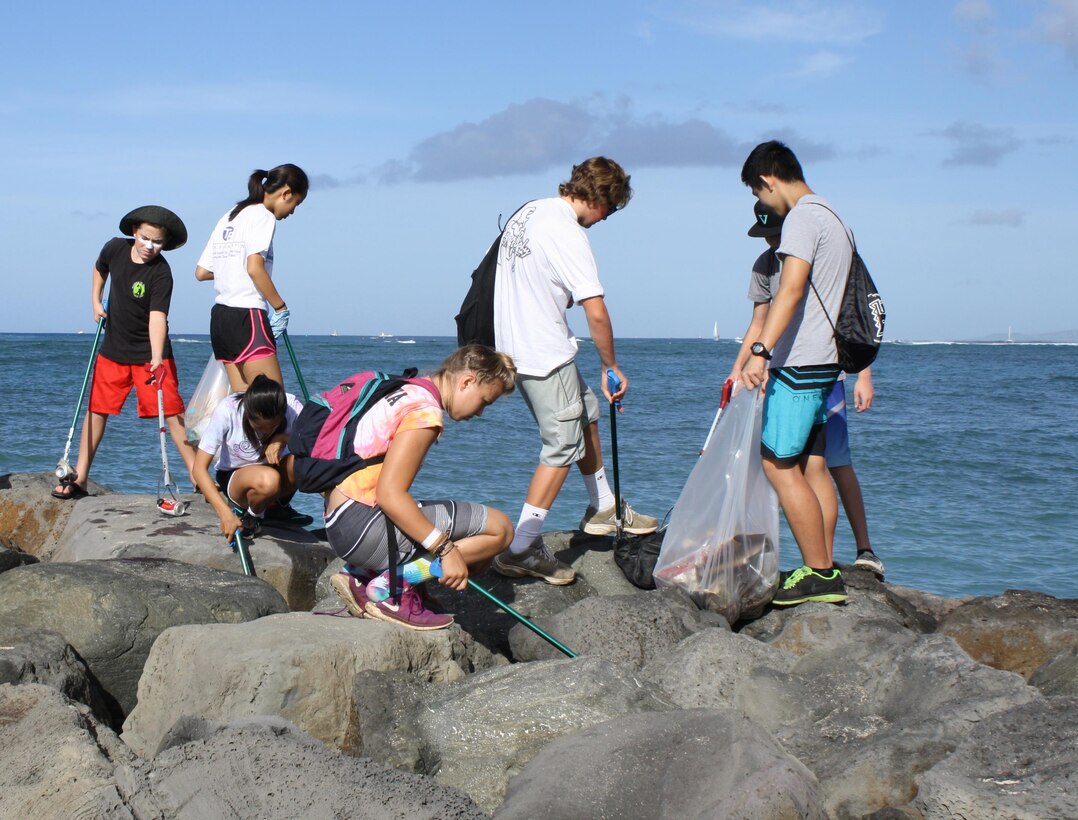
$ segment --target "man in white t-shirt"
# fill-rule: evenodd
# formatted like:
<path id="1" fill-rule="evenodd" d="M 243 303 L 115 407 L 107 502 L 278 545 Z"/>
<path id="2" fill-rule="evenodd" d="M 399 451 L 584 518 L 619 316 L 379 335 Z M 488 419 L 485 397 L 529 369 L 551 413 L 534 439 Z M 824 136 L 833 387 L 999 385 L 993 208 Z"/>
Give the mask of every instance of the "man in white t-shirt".
<path id="1" fill-rule="evenodd" d="M 605 476 L 598 430 L 599 403 L 579 372 L 575 360 L 578 343 L 566 319 L 566 311 L 575 304 L 581 304 L 602 366 L 601 388 L 608 401 L 620 401 L 629 385 L 616 360 L 612 327 L 586 230 L 626 205 L 632 195 L 630 178 L 616 161 L 597 156 L 574 166 L 570 180 L 560 185 L 558 197 L 530 201 L 508 221 L 500 242 L 494 296 L 495 348 L 512 356 L 518 370 L 517 386 L 538 425 L 542 443 L 539 465 L 534 473 L 510 549 L 494 559 L 495 570 L 510 577 L 534 576 L 556 585 L 571 583 L 576 576 L 572 568 L 556 560 L 542 542 L 541 532 L 548 514 L 574 462 L 580 468 L 590 499 L 580 529 L 596 536 L 617 531 L 615 499 Z M 637 512 L 622 502 L 622 531 L 638 535 L 656 531 L 658 520 Z M 607 369 L 612 369 L 621 383 L 612 393 L 607 382 Z"/>
<path id="2" fill-rule="evenodd" d="M 846 228 L 824 199 L 816 195 L 806 184 L 801 166 L 792 151 L 780 141 L 769 141 L 756 146 L 744 163 L 741 178 L 758 200 L 783 219 L 780 244 L 775 252 L 781 266 L 780 282 L 755 339 L 751 340 L 749 359 L 740 374 L 747 388 L 764 385 L 765 399 L 761 446 L 764 473 L 772 484 L 802 555 L 803 565 L 784 577 L 772 603 L 776 605 L 793 605 L 811 601 L 841 603 L 848 597 L 840 569 L 833 563 L 824 524 L 837 518 L 837 501 L 825 461 L 826 402 L 840 373 L 831 317 L 837 317 L 850 266 L 853 245 Z"/>

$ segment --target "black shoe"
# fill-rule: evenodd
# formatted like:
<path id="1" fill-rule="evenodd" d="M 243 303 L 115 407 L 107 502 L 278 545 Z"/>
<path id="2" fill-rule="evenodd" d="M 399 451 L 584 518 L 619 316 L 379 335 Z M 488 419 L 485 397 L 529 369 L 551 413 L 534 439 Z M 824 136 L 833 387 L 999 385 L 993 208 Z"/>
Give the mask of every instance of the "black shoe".
<path id="1" fill-rule="evenodd" d="M 818 571 L 806 566 L 802 566 L 791 573 L 780 586 L 771 603 L 777 606 L 787 606 L 810 602 L 842 603 L 848 599 L 847 590 L 840 571 L 836 568 Z"/>
<path id="2" fill-rule="evenodd" d="M 315 519 L 311 516 L 300 512 L 296 510 L 289 504 L 282 504 L 278 503 L 270 506 L 265 512 L 265 519 L 271 521 L 287 523 L 302 527 L 312 524 Z"/>
<path id="3" fill-rule="evenodd" d="M 247 511 L 244 511 L 234 508 L 233 512 L 239 518 L 241 523 L 240 534 L 242 538 L 247 539 L 253 538 L 261 531 L 262 519 Z"/>

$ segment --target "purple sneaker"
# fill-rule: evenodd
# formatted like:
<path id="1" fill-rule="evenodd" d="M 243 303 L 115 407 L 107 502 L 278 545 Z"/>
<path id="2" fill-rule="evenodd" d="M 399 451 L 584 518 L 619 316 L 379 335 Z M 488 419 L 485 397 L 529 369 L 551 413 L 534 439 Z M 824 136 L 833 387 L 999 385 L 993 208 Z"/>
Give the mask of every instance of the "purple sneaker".
<path id="1" fill-rule="evenodd" d="M 339 572 L 332 576 L 330 580 L 331 587 L 335 590 L 344 603 L 347 609 L 353 616 L 361 618 L 366 617 L 365 607 L 369 600 L 365 592 L 366 582 L 345 572 Z"/>
<path id="2" fill-rule="evenodd" d="M 426 631 L 442 629 L 452 625 L 455 619 L 450 615 L 435 613 L 424 607 L 417 591 L 413 587 L 400 592 L 400 604 L 395 606 L 390 598 L 378 603 L 367 598 L 366 612 L 370 617 L 401 625 L 415 630 Z"/>

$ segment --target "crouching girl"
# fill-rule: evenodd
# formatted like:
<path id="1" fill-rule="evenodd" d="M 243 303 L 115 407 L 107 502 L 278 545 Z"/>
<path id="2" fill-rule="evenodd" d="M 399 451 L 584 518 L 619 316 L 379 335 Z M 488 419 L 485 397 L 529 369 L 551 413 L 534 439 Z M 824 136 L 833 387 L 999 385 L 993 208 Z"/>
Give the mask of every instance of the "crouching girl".
<path id="1" fill-rule="evenodd" d="M 259 373 L 244 393 L 232 393 L 218 404 L 202 435 L 194 461 L 193 474 L 199 488 L 218 514 L 221 530 L 230 542 L 238 529 L 245 538 L 258 533 L 267 508 L 281 497 L 289 498 L 295 490 L 291 469 L 291 459 L 286 449 L 292 426 L 303 405 L 294 395 L 286 394 L 281 384 Z M 218 457 L 215 483 L 208 471 L 214 457 Z"/>
<path id="2" fill-rule="evenodd" d="M 326 531 L 330 546 L 347 562 L 343 572 L 332 577 L 331 583 L 353 615 L 373 617 L 419 630 L 445 629 L 454 618 L 426 610 L 414 586 L 433 577 L 429 554 L 440 560 L 440 583 L 458 591 L 465 589 L 470 572 L 482 573 L 513 538 L 513 527 L 505 513 L 468 501 L 414 499 L 409 491 L 426 455 L 443 430 L 443 413 L 456 422 L 481 415 L 485 408 L 515 388 L 516 369 L 508 355 L 471 344 L 454 352 L 428 377 L 412 379 L 371 406 L 359 420 L 352 445 L 359 458 L 376 461 L 350 474 L 329 492 L 326 504 Z M 390 543 L 395 543 L 401 592 L 397 600 L 391 599 L 388 568 Z"/>

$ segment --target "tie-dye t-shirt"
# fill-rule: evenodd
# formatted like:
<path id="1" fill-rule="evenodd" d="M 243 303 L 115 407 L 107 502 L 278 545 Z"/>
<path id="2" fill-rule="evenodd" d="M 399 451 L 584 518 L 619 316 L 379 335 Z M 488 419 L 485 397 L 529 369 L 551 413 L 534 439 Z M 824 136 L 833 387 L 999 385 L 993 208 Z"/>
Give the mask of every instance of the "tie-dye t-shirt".
<path id="1" fill-rule="evenodd" d="M 354 450 L 362 459 L 386 454 L 396 434 L 401 431 L 429 428 L 437 428 L 440 432 L 443 426 L 441 399 L 432 382 L 430 386 L 434 392 L 416 384 L 407 384 L 377 402 L 360 420 L 354 440 Z M 348 498 L 370 506 L 377 505 L 376 491 L 382 463 L 369 466 L 348 476 L 338 487 Z"/>

